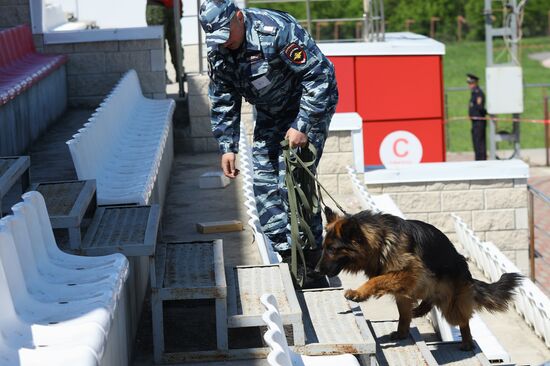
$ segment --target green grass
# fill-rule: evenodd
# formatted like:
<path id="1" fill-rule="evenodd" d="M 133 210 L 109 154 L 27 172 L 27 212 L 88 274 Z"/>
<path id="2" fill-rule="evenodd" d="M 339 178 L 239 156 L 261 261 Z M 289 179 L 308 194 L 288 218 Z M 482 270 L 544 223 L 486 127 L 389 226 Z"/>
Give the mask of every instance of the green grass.
<path id="1" fill-rule="evenodd" d="M 465 74 L 469 72 L 479 76 L 481 86 L 485 91 L 485 42 L 480 42 L 446 43 L 446 54 L 444 58 L 444 76 L 445 88 L 467 86 Z M 540 62 L 528 58 L 529 53 L 550 52 L 550 37 L 545 37 L 522 39 L 520 55 L 524 81 L 525 84 L 538 83 L 550 83 L 550 69 L 543 67 Z M 447 126 L 447 151 L 472 151 L 469 119 L 468 120 L 450 121 Z M 539 88 L 524 88 L 524 112 L 520 117 L 530 119 L 543 119 L 543 97 L 544 89 L 550 96 L 550 88 Z M 522 148 L 531 148 L 544 147 L 544 128 L 543 124 L 527 123 L 522 123 L 520 129 L 520 142 Z M 446 95 L 447 114 L 450 119 L 467 116 L 467 109 L 470 91 L 448 91 Z M 499 122 L 498 129 L 511 131 L 511 123 Z M 502 43 L 496 43 L 495 47 L 502 51 L 495 51 L 496 58 L 500 54 L 504 57 L 504 48 Z M 498 148 L 507 148 L 511 147 L 502 143 Z M 503 115 L 499 117 L 511 118 L 511 115 Z M 503 58 L 496 62 L 505 62 Z"/>

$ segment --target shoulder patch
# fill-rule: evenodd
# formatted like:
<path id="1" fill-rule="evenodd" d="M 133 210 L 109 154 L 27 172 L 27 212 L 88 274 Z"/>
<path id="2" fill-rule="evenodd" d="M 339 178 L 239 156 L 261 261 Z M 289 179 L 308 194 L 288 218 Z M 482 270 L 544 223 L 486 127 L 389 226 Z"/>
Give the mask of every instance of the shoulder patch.
<path id="1" fill-rule="evenodd" d="M 307 54 L 305 50 L 297 44 L 296 43 L 292 43 L 285 47 L 284 52 L 287 58 L 293 63 L 297 65 L 300 65 L 306 63 L 307 59 Z"/>

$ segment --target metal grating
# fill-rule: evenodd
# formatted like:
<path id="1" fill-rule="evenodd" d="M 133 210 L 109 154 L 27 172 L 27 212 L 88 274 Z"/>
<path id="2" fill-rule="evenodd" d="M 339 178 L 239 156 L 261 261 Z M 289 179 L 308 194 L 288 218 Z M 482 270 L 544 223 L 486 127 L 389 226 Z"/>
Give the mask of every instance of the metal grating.
<path id="1" fill-rule="evenodd" d="M 115 243 L 120 246 L 137 243 L 143 243 L 147 226 L 150 209 L 150 207 L 145 206 L 143 207 L 132 207 L 106 208 L 99 223 L 98 229 L 95 234 L 90 240 L 88 246 L 93 247 L 100 247 L 107 243 Z"/>
<path id="2" fill-rule="evenodd" d="M 36 190 L 43 195 L 48 209 L 49 216 L 68 216 L 73 208 L 76 201 L 85 184 L 85 181 L 74 181 L 76 182 L 56 183 L 50 184 L 46 183 L 42 183 L 38 185 Z"/>
<path id="3" fill-rule="evenodd" d="M 171 243 L 166 246 L 166 259 L 163 288 L 183 288 L 216 287 L 214 261 L 214 242 L 204 242 L 202 243 Z"/>

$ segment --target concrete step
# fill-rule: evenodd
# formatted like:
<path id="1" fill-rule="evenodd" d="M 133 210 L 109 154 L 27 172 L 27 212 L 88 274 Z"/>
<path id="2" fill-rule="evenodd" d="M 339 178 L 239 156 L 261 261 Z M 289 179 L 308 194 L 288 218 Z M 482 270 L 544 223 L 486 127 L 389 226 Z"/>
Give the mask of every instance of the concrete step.
<path id="1" fill-rule="evenodd" d="M 463 351 L 459 350 L 460 342 L 435 342 L 427 344 L 428 348 L 439 365 L 460 366 L 473 366 L 477 365 L 482 366 L 487 366 L 492 365 L 481 351 L 478 346 L 472 351 Z"/>

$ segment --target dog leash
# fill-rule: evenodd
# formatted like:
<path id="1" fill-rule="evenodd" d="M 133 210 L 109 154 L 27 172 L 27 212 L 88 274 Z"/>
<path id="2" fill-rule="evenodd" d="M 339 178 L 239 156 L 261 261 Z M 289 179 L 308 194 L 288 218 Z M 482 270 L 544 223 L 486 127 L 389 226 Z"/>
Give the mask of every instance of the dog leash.
<path id="1" fill-rule="evenodd" d="M 311 170 L 315 163 L 317 158 L 317 151 L 313 144 L 309 144 L 298 152 L 290 148 L 288 140 L 284 139 L 281 143 L 285 165 L 285 183 L 287 187 L 291 229 L 291 270 L 298 285 L 302 287 L 306 278 L 307 272 L 307 268 L 303 249 L 309 246 L 313 249 L 317 249 L 314 236 L 310 226 L 313 216 L 319 213 L 322 205 L 326 206 L 322 198 L 321 187 L 325 192 L 345 215 L 348 215 L 319 181 L 316 176 Z M 298 269 L 298 260 L 300 260 L 304 269 L 303 276 L 299 276 Z M 300 230 L 304 235 L 304 240 L 300 234 Z"/>

